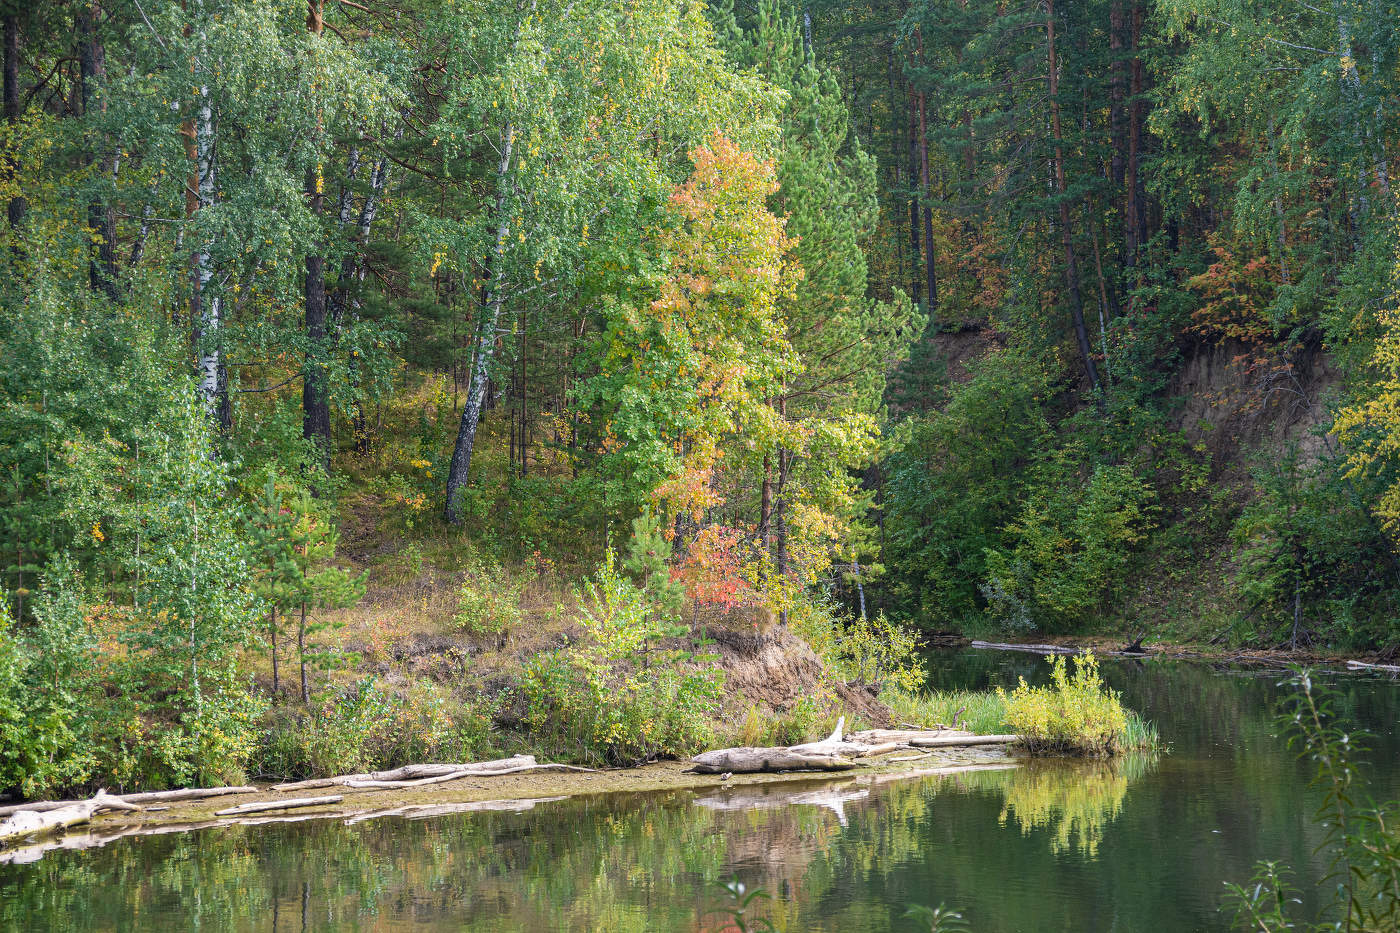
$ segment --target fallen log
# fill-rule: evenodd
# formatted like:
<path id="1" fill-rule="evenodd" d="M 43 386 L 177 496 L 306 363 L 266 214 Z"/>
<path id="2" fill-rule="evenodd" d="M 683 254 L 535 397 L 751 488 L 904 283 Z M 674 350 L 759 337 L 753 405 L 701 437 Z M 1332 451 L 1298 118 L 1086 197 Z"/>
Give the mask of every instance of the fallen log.
<path id="1" fill-rule="evenodd" d="M 240 815 L 267 811 L 329 805 L 341 802 L 344 795 L 331 795 L 317 797 L 297 798 L 285 800 L 253 802 L 242 804 L 215 812 L 216 816 Z"/>
<path id="2" fill-rule="evenodd" d="M 140 811 L 141 807 L 100 790 L 93 798 L 85 801 L 76 801 L 63 806 L 45 811 L 26 809 L 18 811 L 0 824 L 0 845 L 31 836 L 51 834 L 71 826 L 87 822 L 97 813 L 105 809 Z"/>
<path id="3" fill-rule="evenodd" d="M 1400 666 L 1395 665 L 1377 664 L 1363 662 L 1355 660 L 1347 660 L 1346 665 L 1349 670 L 1376 670 L 1396 673 L 1400 673 Z"/>
<path id="4" fill-rule="evenodd" d="M 394 781 L 362 780 L 348 779 L 341 782 L 344 786 L 363 789 L 389 789 L 413 787 L 448 782 L 470 777 L 491 777 L 530 771 L 547 770 L 563 770 L 593 773 L 596 769 L 556 763 L 532 764 L 489 770 L 465 770 L 414 780 Z"/>
<path id="5" fill-rule="evenodd" d="M 136 804 L 197 799 L 227 795 L 258 792 L 258 788 L 251 786 L 232 786 L 211 788 L 194 788 L 166 791 L 145 792 L 117 795 L 120 799 Z M 70 806 L 82 801 L 37 801 L 28 803 L 0 807 L 0 816 L 6 816 L 22 811 L 44 812 Z"/>
<path id="6" fill-rule="evenodd" d="M 908 743 L 916 748 L 938 748 L 989 745 L 1000 744 L 1011 744 L 1021 741 L 1023 737 L 1015 734 L 1002 734 L 1000 735 L 971 735 L 944 737 L 936 736 L 925 739 L 916 739 Z"/>
<path id="7" fill-rule="evenodd" d="M 883 754 L 897 750 L 903 745 L 896 741 L 883 741 L 875 743 L 856 741 L 849 736 L 843 738 L 845 717 L 841 716 L 832 734 L 828 738 L 816 742 L 799 744 L 786 748 L 790 752 L 805 755 L 832 755 L 855 758 Z"/>
<path id="8" fill-rule="evenodd" d="M 834 754 L 804 754 L 785 747 L 735 747 L 706 752 L 691 758 L 693 765 L 691 771 L 702 774 L 737 773 L 752 773 L 799 770 L 842 771 L 857 768 L 857 762 Z"/>
<path id="9" fill-rule="evenodd" d="M 1080 649 L 1066 646 L 1045 644 L 1030 644 L 996 643 L 975 640 L 971 642 L 971 647 L 981 649 L 1028 652 L 1040 654 L 1078 654 Z"/>
<path id="10" fill-rule="evenodd" d="M 412 786 L 410 782 L 425 778 L 438 778 L 452 774 L 469 774 L 492 775 L 506 773 L 513 773 L 512 769 L 537 766 L 533 755 L 516 755 L 509 758 L 475 763 L 434 763 L 409 765 L 385 771 L 349 774 L 280 784 L 274 786 L 271 790 L 280 791 L 301 790 L 340 785 L 349 786 Z"/>
<path id="11" fill-rule="evenodd" d="M 871 745 L 876 745 L 891 742 L 906 745 L 912 744 L 916 739 L 921 740 L 942 737 L 951 738 L 970 737 L 974 733 L 964 730 L 945 729 L 925 730 L 901 729 L 871 729 L 845 735 L 845 741 Z"/>

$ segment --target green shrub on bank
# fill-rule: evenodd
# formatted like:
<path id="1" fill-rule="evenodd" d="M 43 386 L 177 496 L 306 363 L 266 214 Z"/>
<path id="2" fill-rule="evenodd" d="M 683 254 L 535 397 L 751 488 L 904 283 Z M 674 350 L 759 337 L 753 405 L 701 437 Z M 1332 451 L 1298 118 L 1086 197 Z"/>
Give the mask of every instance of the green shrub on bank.
<path id="1" fill-rule="evenodd" d="M 889 620 L 882 613 L 871 617 L 848 616 L 826 603 L 802 597 L 795 600 L 789 611 L 789 626 L 820 657 L 831 678 L 842 681 L 857 681 L 884 689 L 913 691 L 923 684 L 927 675 L 916 632 Z"/>
<path id="2" fill-rule="evenodd" d="M 1018 518 L 1006 528 L 1016 541 L 1014 547 L 987 551 L 987 579 L 982 589 L 989 614 L 1003 630 L 1070 631 L 1082 625 L 1084 620 L 1105 612 L 1125 585 L 1133 551 L 1145 541 L 1156 509 L 1154 489 L 1126 465 L 1095 467 L 1087 483 L 1054 482 L 1027 499 Z"/>
<path id="3" fill-rule="evenodd" d="M 269 719 L 260 744 L 253 755 L 253 771 L 262 776 L 295 779 L 380 770 L 431 760 L 458 761 L 490 756 L 495 750 L 491 738 L 489 709 L 456 705 L 434 685 L 423 685 L 405 694 L 389 693 L 375 678 L 367 678 L 305 711 L 297 707 L 275 711 Z"/>
<path id="4" fill-rule="evenodd" d="M 583 618 L 588 638 L 582 643 L 537 656 L 526 665 L 520 686 L 528 709 L 526 720 L 536 744 L 552 753 L 591 763 L 632 764 L 658 757 L 692 754 L 712 739 L 711 719 L 718 706 L 723 674 L 705 665 L 707 659 L 667 645 L 688 632 L 652 602 L 646 593 L 619 570 L 610 552 L 593 580 L 585 584 L 586 609 Z"/>
<path id="5" fill-rule="evenodd" d="M 1010 730 L 1024 737 L 1024 745 L 1031 754 L 1057 754 L 1076 753 L 1094 756 L 1108 756 L 1131 747 L 1146 747 L 1156 744 L 1156 730 L 1139 718 L 1130 725 L 1135 716 L 1125 709 L 1118 694 L 1103 684 L 1096 657 L 1087 650 L 1074 658 L 1072 673 L 1063 655 L 1050 656 L 1052 684 L 1041 687 L 1030 687 L 1022 677 L 1018 686 L 1009 694 L 998 686 L 997 694 L 1006 704 L 1005 721 Z"/>
<path id="6" fill-rule="evenodd" d="M 454 624 L 464 632 L 474 635 L 497 634 L 515 629 L 521 621 L 520 603 L 525 584 L 524 579 L 510 579 L 495 561 L 484 561 L 468 570 L 459 588 L 457 610 L 454 616 Z"/>

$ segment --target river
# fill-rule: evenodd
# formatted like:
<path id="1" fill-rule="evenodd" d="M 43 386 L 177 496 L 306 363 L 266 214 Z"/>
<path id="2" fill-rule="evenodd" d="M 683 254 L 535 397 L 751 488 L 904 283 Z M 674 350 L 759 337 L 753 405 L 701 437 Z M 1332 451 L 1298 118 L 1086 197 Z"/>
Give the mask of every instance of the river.
<path id="1" fill-rule="evenodd" d="M 123 839 L 100 849 L 51 852 L 30 865 L 0 866 L 0 929 L 30 931 L 310 931 L 719 930 L 724 896 L 714 881 L 735 877 L 770 894 L 760 910 L 779 929 L 798 931 L 896 931 L 917 929 L 904 915 L 910 904 L 955 906 L 978 933 L 1227 930 L 1230 916 L 1220 911 L 1225 880 L 1247 880 L 1257 859 L 1277 859 L 1293 865 L 1307 905 L 1316 906 L 1315 884 L 1326 871 L 1308 768 L 1283 746 L 1272 717 L 1280 673 L 1217 669 L 1200 663 L 1105 662 L 1105 676 L 1130 705 L 1159 723 L 1166 752 L 1110 762 L 1059 761 L 952 775 L 913 777 L 872 785 L 845 779 L 795 782 L 768 788 L 762 797 L 746 789 L 658 794 L 611 794 L 416 819 L 394 817 L 356 823 L 319 819 Z M 1400 798 L 1400 684 L 1383 678 L 1341 673 L 1325 678 L 1340 691 L 1339 709 L 1348 722 L 1374 732 L 1365 789 L 1379 798 Z M 933 686 L 977 688 L 1044 678 L 1046 665 L 1030 654 L 964 651 L 935 654 L 930 661 Z"/>

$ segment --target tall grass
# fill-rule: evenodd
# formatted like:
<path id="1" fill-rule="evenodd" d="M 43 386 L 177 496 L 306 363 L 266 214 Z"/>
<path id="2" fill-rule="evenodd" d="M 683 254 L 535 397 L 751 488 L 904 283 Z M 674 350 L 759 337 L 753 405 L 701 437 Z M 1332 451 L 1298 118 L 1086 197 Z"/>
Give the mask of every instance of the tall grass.
<path id="1" fill-rule="evenodd" d="M 891 690 L 881 694 L 881 699 L 890 709 L 894 723 L 931 728 L 940 725 L 964 729 L 977 734 L 993 734 L 1002 732 L 1005 726 L 1005 701 L 994 692 L 942 691 L 915 693 Z"/>

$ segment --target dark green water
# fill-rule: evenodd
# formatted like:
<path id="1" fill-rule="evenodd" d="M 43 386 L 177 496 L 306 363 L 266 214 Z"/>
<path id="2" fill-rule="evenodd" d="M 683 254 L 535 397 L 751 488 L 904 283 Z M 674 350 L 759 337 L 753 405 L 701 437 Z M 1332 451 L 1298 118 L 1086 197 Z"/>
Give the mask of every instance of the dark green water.
<path id="1" fill-rule="evenodd" d="M 51 852 L 30 865 L 0 866 L 0 928 L 19 930 L 459 931 L 464 930 L 717 930 L 715 879 L 734 875 L 774 893 L 768 910 L 779 929 L 825 931 L 911 930 L 903 915 L 908 903 L 956 905 L 976 931 L 1192 931 L 1225 929 L 1229 919 L 1218 911 L 1225 879 L 1246 880 L 1258 858 L 1289 861 L 1305 885 L 1323 873 L 1307 773 L 1276 737 L 1271 715 L 1279 675 L 1217 672 L 1200 665 L 1106 663 L 1106 675 L 1132 705 L 1157 721 L 1171 752 L 1154 761 L 1065 762 L 970 774 L 902 780 L 873 787 L 847 782 L 796 782 L 746 806 L 732 794 L 617 795 L 541 803 L 525 812 L 471 812 L 414 820 L 392 817 L 350 825 L 320 820 L 123 839 L 99 849 Z M 1344 716 L 1374 733 L 1369 790 L 1378 797 L 1400 797 L 1400 684 L 1338 674 Z M 1044 663 L 1030 655 L 966 652 L 936 657 L 932 678 L 937 686 L 979 687 L 1042 677 Z"/>

